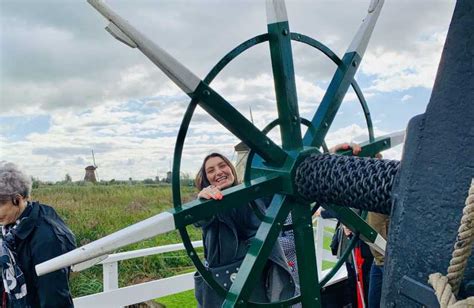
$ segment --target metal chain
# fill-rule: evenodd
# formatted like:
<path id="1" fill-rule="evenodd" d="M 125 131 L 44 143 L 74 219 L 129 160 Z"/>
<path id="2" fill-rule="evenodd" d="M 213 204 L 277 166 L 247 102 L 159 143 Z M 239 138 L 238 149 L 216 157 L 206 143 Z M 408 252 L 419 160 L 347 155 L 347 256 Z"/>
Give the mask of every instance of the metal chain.
<path id="1" fill-rule="evenodd" d="M 392 186 L 400 165 L 399 161 L 324 154 L 313 154 L 305 159 L 298 167 L 296 173 L 296 185 L 301 196 L 310 201 L 315 201 L 319 204 L 332 204 L 349 207 L 386 214 L 390 213 L 392 203 L 391 196 Z"/>

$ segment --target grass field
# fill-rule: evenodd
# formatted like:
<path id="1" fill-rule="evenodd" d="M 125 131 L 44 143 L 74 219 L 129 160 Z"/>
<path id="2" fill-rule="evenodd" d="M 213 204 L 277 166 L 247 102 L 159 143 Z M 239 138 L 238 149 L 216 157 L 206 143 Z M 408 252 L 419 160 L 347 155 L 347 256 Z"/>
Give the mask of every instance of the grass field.
<path id="1" fill-rule="evenodd" d="M 152 216 L 172 207 L 171 187 L 167 185 L 53 185 L 49 186 L 41 186 L 33 190 L 32 199 L 54 207 L 75 234 L 78 247 L 112 233 L 139 221 Z M 124 286 L 146 281 L 172 276 L 181 273 L 192 271 L 194 267 L 184 251 L 123 261 L 119 265 L 119 286 Z M 82 296 L 102 291 L 102 266 L 96 266 L 78 273 L 72 273 L 71 280 L 71 286 L 73 297 Z M 178 232 L 171 232 L 142 242 L 124 247 L 121 251 L 145 248 L 181 242 Z M 194 198 L 195 193 L 193 187 L 184 187 L 182 193 L 186 201 Z M 190 226 L 189 231 L 193 240 L 200 239 L 200 231 Z"/>
<path id="2" fill-rule="evenodd" d="M 197 303 L 194 296 L 194 290 L 189 290 L 191 291 L 188 291 L 165 297 L 156 300 L 156 301 L 164 305 L 168 308 L 179 308 L 196 307 Z"/>

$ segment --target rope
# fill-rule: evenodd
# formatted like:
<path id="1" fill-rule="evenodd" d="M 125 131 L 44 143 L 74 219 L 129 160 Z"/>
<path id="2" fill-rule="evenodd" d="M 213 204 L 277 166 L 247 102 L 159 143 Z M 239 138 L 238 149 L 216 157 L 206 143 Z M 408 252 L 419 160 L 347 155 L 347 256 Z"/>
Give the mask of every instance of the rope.
<path id="1" fill-rule="evenodd" d="M 474 241 L 474 178 L 471 183 L 467 199 L 466 200 L 460 227 L 459 226 L 458 233 L 449 267 L 447 277 L 437 273 L 431 274 L 428 281 L 434 289 L 441 308 L 474 308 L 474 296 L 461 301 L 457 301 L 455 296 L 458 292 L 473 245 Z"/>
<path id="2" fill-rule="evenodd" d="M 460 227 L 458 230 L 458 236 L 454 248 L 448 271 L 447 277 L 455 295 L 457 295 L 464 273 L 468 259 L 471 253 L 474 240 L 474 180 L 472 180 L 468 196 L 466 200 Z"/>

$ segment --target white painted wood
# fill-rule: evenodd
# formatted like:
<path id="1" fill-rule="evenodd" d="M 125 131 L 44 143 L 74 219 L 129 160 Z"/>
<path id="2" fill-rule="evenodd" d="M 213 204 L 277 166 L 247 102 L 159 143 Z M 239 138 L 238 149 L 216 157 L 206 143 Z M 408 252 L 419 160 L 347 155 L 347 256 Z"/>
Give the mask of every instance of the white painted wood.
<path id="1" fill-rule="evenodd" d="M 180 243 L 176 244 L 173 244 L 156 247 L 137 250 L 118 253 L 109 256 L 101 262 L 103 264 L 110 263 L 141 257 L 176 251 L 183 250 L 185 249 L 184 244 Z M 202 247 L 203 245 L 202 241 L 193 241 L 192 243 L 193 247 L 197 248 L 198 247 Z"/>
<path id="2" fill-rule="evenodd" d="M 372 0 L 369 6 L 368 13 L 362 23 L 348 48 L 347 53 L 351 52 L 355 52 L 361 57 L 363 56 L 367 47 L 374 28 L 377 20 L 379 16 L 385 0 Z"/>
<path id="3" fill-rule="evenodd" d="M 338 271 L 328 282 L 325 286 L 326 287 L 342 281 L 346 279 L 347 279 L 347 271 L 345 266 L 343 265 Z M 324 277 L 329 273 L 331 269 L 327 269 L 322 272 L 320 276 L 318 273 L 319 281 L 321 282 Z"/>
<path id="4" fill-rule="evenodd" d="M 74 272 L 79 272 L 98 264 L 102 261 L 106 259 L 107 259 L 108 255 L 103 255 L 89 260 L 87 260 L 87 261 L 72 265 L 70 269 Z"/>
<path id="5" fill-rule="evenodd" d="M 393 147 L 400 144 L 404 143 L 406 134 L 406 131 L 404 130 L 402 131 L 397 132 L 390 134 L 388 134 L 387 137 L 390 137 L 391 146 Z"/>
<path id="6" fill-rule="evenodd" d="M 124 33 L 116 26 L 112 23 L 109 23 L 109 24 L 105 29 L 114 37 L 118 40 L 132 48 L 137 48 L 137 44 Z"/>
<path id="7" fill-rule="evenodd" d="M 86 261 L 111 252 L 117 249 L 125 246 L 134 243 L 153 237 L 160 234 L 166 233 L 175 229 L 174 216 L 170 213 L 164 212 L 111 234 L 105 237 L 78 248 L 65 254 L 39 264 L 35 267 L 37 274 L 40 276 L 62 268 Z"/>
<path id="8" fill-rule="evenodd" d="M 337 224 L 337 219 L 324 219 L 320 217 L 316 218 L 317 223 L 317 227 L 315 228 L 317 231 L 315 235 L 316 254 L 317 259 L 318 275 L 320 281 L 329 273 L 331 269 L 322 270 L 322 264 L 324 260 L 336 263 L 338 260 L 337 256 L 333 256 L 331 252 L 323 248 L 324 236 L 327 232 L 323 229 L 326 227 L 335 228 Z M 331 278 L 325 286 L 329 286 L 333 284 L 337 283 L 347 278 L 347 271 L 345 266 L 341 266 L 337 273 Z"/>
<path id="9" fill-rule="evenodd" d="M 338 260 L 337 256 L 332 255 L 332 252 L 329 250 L 323 249 L 322 254 L 322 260 L 336 263 Z"/>
<path id="10" fill-rule="evenodd" d="M 325 219 L 321 218 L 322 217 L 317 217 L 316 222 L 317 220 L 317 224 L 315 236 L 316 257 L 317 263 L 318 277 L 321 277 L 322 272 L 323 254 L 324 231 Z"/>
<path id="11" fill-rule="evenodd" d="M 88 0 L 88 2 L 108 20 L 116 26 L 125 36 L 136 44 L 138 48 L 174 82 L 186 93 L 189 94 L 193 93 L 201 81 L 198 77 L 164 50 L 145 36 L 132 26 L 124 19 L 117 14 L 104 3 L 100 0 Z"/>
<path id="12" fill-rule="evenodd" d="M 103 291 L 108 291 L 118 289 L 118 264 L 117 262 L 113 262 L 111 263 L 103 264 Z"/>
<path id="13" fill-rule="evenodd" d="M 375 250 L 383 255 L 385 255 L 386 245 L 386 240 L 379 234 L 377 234 L 377 236 L 374 242 L 375 243 L 370 243 L 366 242 L 369 246 L 375 249 Z"/>
<path id="14" fill-rule="evenodd" d="M 318 272 L 318 276 L 322 275 L 323 272 L 322 269 L 323 260 L 333 262 L 337 262 L 337 257 L 333 256 L 331 252 L 323 247 L 324 240 L 324 236 L 329 234 L 324 229 L 325 227 L 329 227 L 333 229 L 337 226 L 337 219 L 324 219 L 320 217 L 316 218 L 317 223 L 317 227 L 313 229 L 317 232 L 315 232 L 315 241 L 316 253 Z"/>
<path id="15" fill-rule="evenodd" d="M 284 0 L 266 0 L 266 4 L 267 24 L 271 24 L 281 22 L 288 21 L 287 13 L 285 4 Z"/>
<path id="16" fill-rule="evenodd" d="M 371 0 L 371 2 L 369 6 L 368 11 L 370 13 L 374 11 L 377 7 L 378 3 L 379 5 L 379 0 Z"/>
<path id="17" fill-rule="evenodd" d="M 153 281 L 126 287 L 95 294 L 74 299 L 74 306 L 77 308 L 91 308 L 96 307 L 98 308 L 123 306 L 130 305 L 149 300 L 193 289 L 194 287 L 193 273 L 189 273 L 168 278 Z"/>

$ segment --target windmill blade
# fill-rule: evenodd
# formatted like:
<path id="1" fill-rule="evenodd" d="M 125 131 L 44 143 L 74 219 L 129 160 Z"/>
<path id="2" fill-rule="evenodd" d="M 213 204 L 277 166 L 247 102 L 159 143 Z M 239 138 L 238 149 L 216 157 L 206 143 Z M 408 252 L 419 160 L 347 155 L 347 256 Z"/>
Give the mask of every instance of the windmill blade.
<path id="1" fill-rule="evenodd" d="M 83 246 L 35 266 L 36 271 L 38 276 L 46 274 L 71 265 L 77 264 L 106 255 L 118 248 L 162 234 L 172 231 L 176 229 L 173 213 L 165 212 L 154 216 L 123 229 Z"/>
<path id="2" fill-rule="evenodd" d="M 95 170 L 94 171 L 96 175 L 97 181 L 100 182 L 100 179 L 97 169 Z"/>
<path id="3" fill-rule="evenodd" d="M 249 105 L 249 111 L 250 115 L 251 123 L 254 124 L 254 118 L 253 117 L 251 105 Z"/>
<path id="4" fill-rule="evenodd" d="M 71 266 L 71 270 L 74 272 L 79 272 L 89 268 L 99 263 L 108 258 L 108 254 L 107 254 L 100 256 Z"/>
<path id="5" fill-rule="evenodd" d="M 355 52 L 362 58 L 364 54 L 376 23 L 379 16 L 385 0 L 371 0 L 368 10 L 368 14 L 367 14 L 348 48 L 346 53 Z"/>
<path id="6" fill-rule="evenodd" d="M 400 131 L 385 135 L 385 137 L 390 138 L 391 147 L 394 147 L 403 143 L 404 143 L 406 135 L 406 130 L 401 130 L 403 131 Z"/>
<path id="7" fill-rule="evenodd" d="M 93 149 L 91 149 L 92 153 L 93 162 L 95 169 L 94 171 L 96 175 L 97 181 L 101 182 L 100 181 L 99 175 L 97 170 L 98 166 L 96 163 L 95 157 Z"/>
<path id="8" fill-rule="evenodd" d="M 266 6 L 267 24 L 271 24 L 281 22 L 288 21 L 287 13 L 285 4 L 284 0 L 267 0 L 266 2 Z"/>
<path id="9" fill-rule="evenodd" d="M 406 131 L 404 130 L 377 137 L 372 141 L 367 141 L 360 144 L 362 150 L 358 155 L 362 157 L 373 157 L 375 154 L 394 147 L 399 145 L 403 143 L 405 139 Z M 339 151 L 338 154 L 343 155 L 352 155 L 352 149 L 348 150 Z"/>
<path id="10" fill-rule="evenodd" d="M 95 160 L 95 157 L 93 149 L 91 150 L 92 154 L 93 162 L 94 167 L 98 168 L 97 167 L 96 162 Z"/>
<path id="11" fill-rule="evenodd" d="M 99 0 L 88 0 L 89 3 L 110 22 L 106 30 L 110 33 L 117 39 L 122 42 L 131 47 L 136 47 L 141 51 L 187 94 L 193 93 L 201 81 L 197 76 L 163 49 L 151 41 L 116 13 L 108 6 L 103 2 Z"/>

